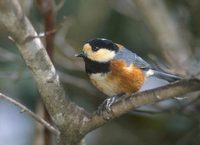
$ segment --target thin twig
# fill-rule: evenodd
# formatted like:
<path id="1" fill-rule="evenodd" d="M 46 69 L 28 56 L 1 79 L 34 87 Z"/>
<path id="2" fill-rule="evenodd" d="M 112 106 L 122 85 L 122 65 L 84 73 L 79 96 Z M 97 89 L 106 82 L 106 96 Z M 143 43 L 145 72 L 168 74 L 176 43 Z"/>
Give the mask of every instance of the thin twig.
<path id="1" fill-rule="evenodd" d="M 62 21 L 58 23 L 56 27 L 49 30 L 44 31 L 46 32 L 41 32 L 36 35 L 30 36 L 29 35 L 25 41 L 26 42 L 27 41 L 31 41 L 33 39 L 38 38 L 42 38 L 46 37 L 50 35 L 54 35 L 60 28 L 62 28 L 67 18 L 67 17 L 64 16 L 62 20 L 60 20 Z M 8 36 L 8 39 L 14 42 L 16 41 L 10 36 Z"/>
<path id="2" fill-rule="evenodd" d="M 58 135 L 59 133 L 59 131 L 47 122 L 37 115 L 30 110 L 26 107 L 20 103 L 13 99 L 1 93 L 0 92 L 0 97 L 12 103 L 21 109 L 21 112 L 26 112 L 31 116 L 37 121 L 43 125 L 52 132 Z"/>

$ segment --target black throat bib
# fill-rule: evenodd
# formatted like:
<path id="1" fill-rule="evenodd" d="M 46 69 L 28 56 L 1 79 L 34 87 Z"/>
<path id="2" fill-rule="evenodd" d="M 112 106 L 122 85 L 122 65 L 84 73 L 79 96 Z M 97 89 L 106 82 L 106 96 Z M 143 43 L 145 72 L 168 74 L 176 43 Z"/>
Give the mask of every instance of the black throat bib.
<path id="1" fill-rule="evenodd" d="M 93 61 L 87 58 L 83 58 L 85 62 L 85 67 L 86 71 L 88 74 L 97 73 L 108 73 L 110 70 L 110 62 L 105 62 L 105 63 L 103 62 L 99 62 Z"/>

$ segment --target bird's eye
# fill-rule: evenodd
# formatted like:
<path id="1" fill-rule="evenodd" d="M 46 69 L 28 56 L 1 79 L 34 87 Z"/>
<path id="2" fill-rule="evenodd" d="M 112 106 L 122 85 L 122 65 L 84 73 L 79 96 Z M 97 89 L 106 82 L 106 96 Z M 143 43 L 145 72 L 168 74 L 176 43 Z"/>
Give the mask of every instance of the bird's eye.
<path id="1" fill-rule="evenodd" d="M 97 51 L 101 48 L 98 47 L 93 47 L 93 51 Z"/>

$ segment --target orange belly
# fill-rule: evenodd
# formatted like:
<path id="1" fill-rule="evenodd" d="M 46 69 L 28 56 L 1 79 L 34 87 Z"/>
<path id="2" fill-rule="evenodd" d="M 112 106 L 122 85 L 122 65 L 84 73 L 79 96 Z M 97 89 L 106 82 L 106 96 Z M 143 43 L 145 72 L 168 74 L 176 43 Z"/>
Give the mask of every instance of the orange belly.
<path id="1" fill-rule="evenodd" d="M 102 92 L 107 95 L 110 96 L 119 95 L 117 94 L 125 93 L 129 94 L 137 92 L 140 89 L 144 82 L 144 74 L 142 70 L 133 65 L 127 67 L 123 61 L 114 60 L 116 61 L 112 61 L 111 66 L 110 66 L 112 71 L 106 74 L 96 73 L 98 74 L 91 74 L 90 77 L 91 82 Z"/>

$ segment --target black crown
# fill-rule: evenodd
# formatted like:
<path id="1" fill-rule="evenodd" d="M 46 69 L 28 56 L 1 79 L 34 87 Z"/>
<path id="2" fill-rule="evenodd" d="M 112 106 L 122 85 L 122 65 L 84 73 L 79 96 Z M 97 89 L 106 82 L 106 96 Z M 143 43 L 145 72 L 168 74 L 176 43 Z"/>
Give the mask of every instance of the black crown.
<path id="1" fill-rule="evenodd" d="M 117 45 L 110 40 L 102 38 L 95 38 L 97 39 L 92 39 L 86 42 L 89 43 L 91 46 L 93 51 L 96 51 L 102 48 L 105 48 L 109 50 L 117 51 L 118 49 Z"/>

